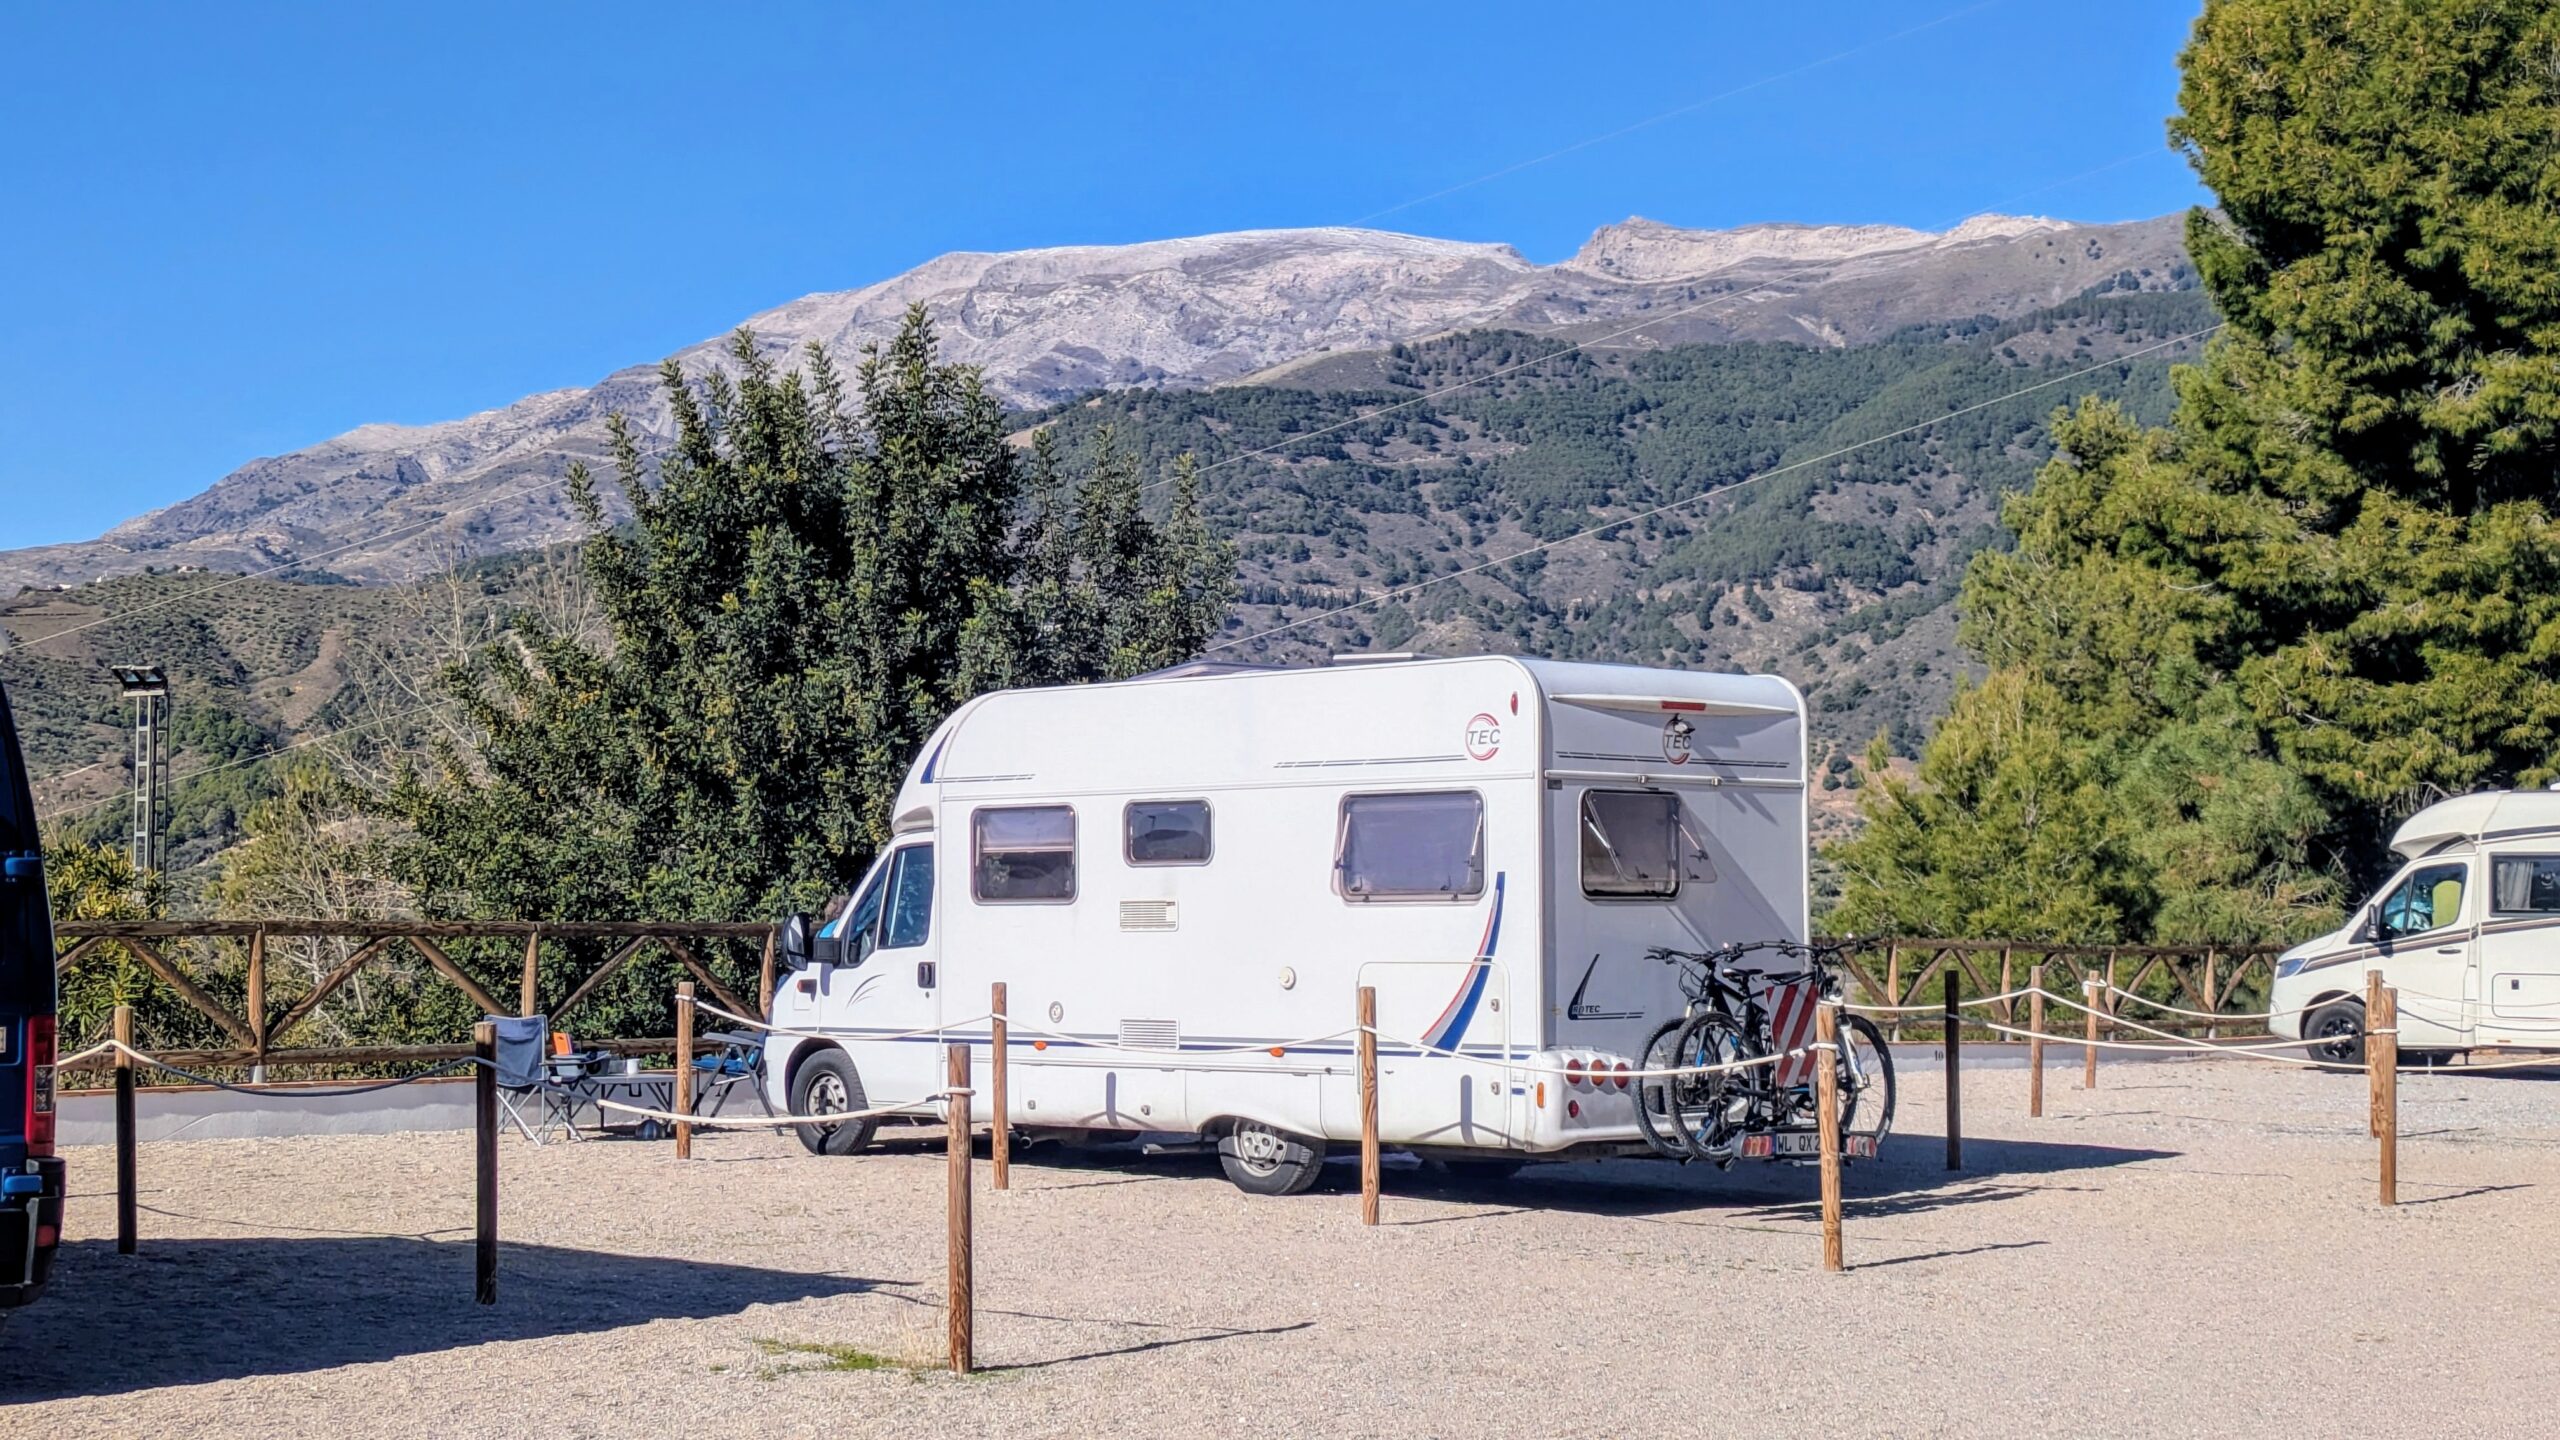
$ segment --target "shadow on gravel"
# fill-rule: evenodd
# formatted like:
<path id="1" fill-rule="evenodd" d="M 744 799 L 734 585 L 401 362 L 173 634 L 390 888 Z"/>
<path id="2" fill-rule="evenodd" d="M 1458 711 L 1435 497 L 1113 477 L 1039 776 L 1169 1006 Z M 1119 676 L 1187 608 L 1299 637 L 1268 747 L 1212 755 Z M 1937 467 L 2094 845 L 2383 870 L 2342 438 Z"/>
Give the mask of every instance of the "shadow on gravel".
<path id="1" fill-rule="evenodd" d="M 1744 1161 L 1721 1173 L 1711 1166 L 1637 1159 L 1531 1164 L 1506 1177 L 1474 1176 L 1415 1164 L 1390 1152 L 1382 1177 L 1385 1195 L 1497 1207 L 1486 1212 L 1432 1218 L 1435 1223 L 1489 1220 L 1537 1209 L 1633 1218 L 1690 1211 L 1768 1209 L 1812 1204 L 1818 1182 L 1816 1168 Z M 1944 1172 L 1942 1140 L 1929 1134 L 1889 1137 L 1881 1160 L 1849 1165 L 1843 1189 L 1854 1214 L 1911 1214 L 2016 1197 L 2055 1186 L 1985 1185 L 1983 1181 L 2101 1170 L 2176 1158 L 2176 1151 L 2070 1142 L 1967 1138 L 1963 1171 Z M 1039 1178 L 1017 1188 L 1060 1190 L 1168 1179 L 1218 1179 L 1216 1158 L 1194 1154 L 1148 1155 L 1133 1146 L 1064 1150 L 1041 1146 L 1017 1157 L 1017 1171 L 1032 1169 Z M 1356 1153 L 1335 1156 L 1310 1195 L 1344 1195 L 1358 1190 Z"/>
<path id="2" fill-rule="evenodd" d="M 0 1370 L 0 1402 L 57 1399 L 324 1369 L 499 1341 L 594 1333 L 665 1318 L 704 1318 L 814 1297 L 854 1294 L 907 1283 L 508 1243 L 501 1250 L 498 1303 L 486 1308 L 473 1303 L 474 1244 L 395 1237 L 145 1240 L 138 1256 L 118 1256 L 111 1240 L 65 1243 L 45 1298 L 11 1322 L 7 1363 Z"/>

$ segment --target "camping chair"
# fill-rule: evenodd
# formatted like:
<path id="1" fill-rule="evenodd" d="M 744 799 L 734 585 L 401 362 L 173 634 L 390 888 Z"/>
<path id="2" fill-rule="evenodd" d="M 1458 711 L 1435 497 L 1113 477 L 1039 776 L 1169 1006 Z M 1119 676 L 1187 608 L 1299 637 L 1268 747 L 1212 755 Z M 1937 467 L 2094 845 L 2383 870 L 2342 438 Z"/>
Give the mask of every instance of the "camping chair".
<path id="1" fill-rule="evenodd" d="M 552 1048 L 545 1016 L 491 1016 L 486 1017 L 494 1029 L 496 1082 L 500 1107 L 530 1143 L 542 1145 L 545 1136 L 557 1132 L 579 1139 L 575 1126 L 576 1075 L 561 1073 L 549 1052 Z M 528 1102 L 538 1102 L 536 1122 L 528 1124 L 522 1108 Z"/>
<path id="2" fill-rule="evenodd" d="M 695 1111 L 706 1116 L 719 1115 L 734 1090 L 743 1083 L 766 1115 L 774 1114 L 762 1083 L 764 1044 L 761 1035 L 741 1035 L 724 1039 L 718 1053 L 695 1058 L 693 1066 L 700 1089 Z"/>

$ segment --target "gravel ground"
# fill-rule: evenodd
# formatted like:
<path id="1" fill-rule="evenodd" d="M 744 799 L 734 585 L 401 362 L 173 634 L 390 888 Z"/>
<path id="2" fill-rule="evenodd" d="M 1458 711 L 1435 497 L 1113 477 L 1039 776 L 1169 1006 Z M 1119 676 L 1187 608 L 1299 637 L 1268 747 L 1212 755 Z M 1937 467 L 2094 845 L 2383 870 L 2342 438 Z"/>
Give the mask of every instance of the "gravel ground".
<path id="1" fill-rule="evenodd" d="M 1935 1068 L 1906 1075 L 1898 1135 L 1848 1177 L 1847 1274 L 1821 1273 L 1812 1170 L 1629 1163 L 1541 1167 L 1505 1183 L 1455 1183 L 1391 1165 L 1383 1227 L 1363 1230 L 1350 1167 L 1296 1200 L 1246 1198 L 1198 1157 L 1025 1161 L 1000 1195 L 979 1166 L 978 1377 L 912 1368 L 939 1350 L 944 1192 L 938 1134 L 912 1131 L 890 1153 L 823 1162 L 763 1133 L 708 1135 L 685 1166 L 661 1143 L 504 1146 L 501 1301 L 471 1304 L 470 1137 L 456 1134 L 161 1143 L 143 1151 L 143 1254 L 114 1255 L 110 1154 L 73 1151 L 71 1229 L 50 1294 L 0 1331 L 0 1409 L 19 1433 L 82 1436 L 631 1435 L 1746 1435 L 1814 1424 L 1852 1435 L 2512 1434 L 2545 1427 L 2559 1406 L 2560 1085 L 2541 1072 L 2410 1077 L 2403 1083 L 2402 1205 L 2379 1208 L 2361 1079 L 2231 1060 L 2110 1066 L 2093 1094 L 2057 1055 L 2042 1121 L 2026 1119 L 2023 1071 L 1967 1072 L 1967 1169 L 1945 1172 Z M 822 1345 L 884 1368 L 837 1368 Z"/>

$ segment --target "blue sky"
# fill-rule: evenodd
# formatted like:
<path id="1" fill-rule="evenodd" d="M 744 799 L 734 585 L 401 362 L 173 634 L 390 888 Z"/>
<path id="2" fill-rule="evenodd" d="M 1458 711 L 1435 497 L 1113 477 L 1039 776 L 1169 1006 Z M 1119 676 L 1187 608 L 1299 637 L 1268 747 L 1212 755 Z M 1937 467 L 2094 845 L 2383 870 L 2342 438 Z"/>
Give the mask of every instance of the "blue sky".
<path id="1" fill-rule="evenodd" d="M 948 250 L 1117 242 L 1238 228 L 1354 223 L 1514 245 L 1541 262 L 1568 255 L 1596 226 L 1636 214 L 1683 225 L 1886 221 L 1938 228 L 1985 208 L 2104 220 L 2158 215 L 2204 198 L 2162 136 L 2193 0 L 1567 6 L 1472 3 L 1094 6 L 612 5 L 10 6 L 0 22 L 0 548 L 78 538 L 197 491 L 249 459 L 305 446 L 365 422 L 447 419 L 655 358 L 793 296 L 873 282 Z"/>

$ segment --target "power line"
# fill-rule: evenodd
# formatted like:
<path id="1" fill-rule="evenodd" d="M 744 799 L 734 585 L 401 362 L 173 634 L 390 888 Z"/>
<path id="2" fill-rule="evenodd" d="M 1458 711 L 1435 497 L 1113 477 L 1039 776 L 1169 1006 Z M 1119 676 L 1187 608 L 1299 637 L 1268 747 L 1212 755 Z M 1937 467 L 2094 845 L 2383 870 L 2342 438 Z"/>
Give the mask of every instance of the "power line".
<path id="1" fill-rule="evenodd" d="M 388 715 L 378 716 L 307 737 L 254 754 L 211 765 L 197 767 L 173 775 L 172 780 L 194 778 L 257 763 L 378 725 L 411 718 L 453 705 L 456 701 L 447 699 Z M 77 805 L 40 813 L 39 822 L 48 822 L 68 816 L 81 815 L 128 798 L 122 795 L 113 795 L 85 805 Z"/>
<path id="2" fill-rule="evenodd" d="M 1794 78 L 1997 5 L 2001 0 L 1981 1 L 1787 70 L 1768 74 L 1740 85 L 1542 154 L 1377 210 L 1348 223 L 1357 226 L 1479 186 L 1695 112 L 1761 88 Z"/>
<path id="3" fill-rule="evenodd" d="M 1992 7 L 2001 0 L 1980 0 L 1937 17 L 1785 71 L 1774 72 L 1719 93 L 1477 177 L 1399 203 L 1349 222 L 1354 226 L 1522 171 L 1820 68 Z M 473 501 L 433 517 L 217 582 L 188 594 L 170 597 L 50 633 L 40 639 L 0 645 L 0 655 L 10 654 L 123 619 L 127 619 L 203 598 L 248 581 L 307 566 L 359 548 L 382 545 L 496 505 L 551 489 L 565 482 L 565 475 L 530 484 L 508 493 Z M 1350 421 L 1263 450 L 1235 456 L 1201 468 L 1203 473 L 1308 439 L 1510 372 L 1505 371 L 1448 387 Z M 1780 275 L 1752 289 L 1705 303 L 1740 301 L 1788 278 Z M 1642 325 L 1540 357 L 1551 358 L 1632 333 Z M 1239 259 L 1223 269 L 1213 268 L 1194 278 L 1204 280 L 1247 263 Z M 1679 318 L 1701 307 L 1657 317 L 1649 323 Z M 1168 479 L 1141 486 L 1142 493 L 1171 483 Z"/>
<path id="4" fill-rule="evenodd" d="M 1264 456 L 1493 380 L 1626 337 L 1651 326 L 1693 315 L 1712 307 L 1736 304 L 1831 262 L 1816 260 L 1769 278 L 1747 289 L 1712 297 L 1683 308 L 1646 319 L 1608 334 L 1568 343 L 1561 348 L 1482 375 L 1470 377 L 1250 451 L 1229 456 L 1196 468 L 1196 475 Z M 1991 210 L 2020 198 L 2064 186 L 2125 165 L 2156 152 L 2147 148 L 1993 202 Z M 1141 486 L 1142 493 L 1173 483 L 1169 477 Z M 1958 216 L 1948 224 L 1960 223 L 1966 217 Z"/>
<path id="5" fill-rule="evenodd" d="M 1203 654 L 1234 648 L 1406 596 L 1438 584 L 1488 571 L 1522 558 L 1737 491 L 1752 484 L 1840 458 L 1855 451 L 1921 431 L 1956 418 L 2068 382 L 2156 351 L 2198 340 L 2223 328 L 2225 321 L 2129 351 L 2110 359 L 1948 412 L 1940 416 L 1745 477 L 1737 481 L 1603 523 L 1557 539 L 1522 548 L 1518 551 L 1278 626 L 1205 647 Z"/>

